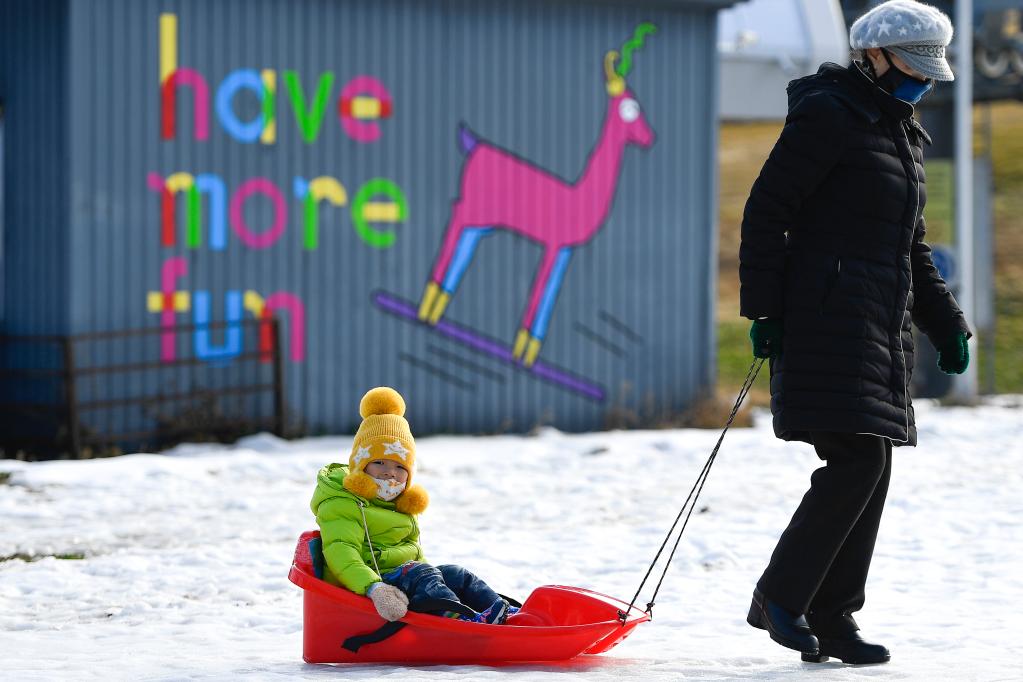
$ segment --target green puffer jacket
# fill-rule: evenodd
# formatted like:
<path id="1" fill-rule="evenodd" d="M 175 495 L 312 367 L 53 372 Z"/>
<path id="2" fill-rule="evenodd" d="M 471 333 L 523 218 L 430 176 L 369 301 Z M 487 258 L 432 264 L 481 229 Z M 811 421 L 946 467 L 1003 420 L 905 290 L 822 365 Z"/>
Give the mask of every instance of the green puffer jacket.
<path id="1" fill-rule="evenodd" d="M 333 463 L 322 468 L 318 473 L 317 484 L 310 505 L 320 529 L 326 566 L 324 578 L 329 583 L 343 586 L 357 594 L 364 594 L 370 585 L 381 580 L 374 567 L 373 557 L 367 542 L 360 505 L 362 505 L 380 572 L 386 572 L 409 561 L 425 561 L 419 543 L 419 528 L 414 516 L 395 511 L 395 503 L 359 497 L 343 487 L 342 482 L 348 471 L 348 465 Z"/>

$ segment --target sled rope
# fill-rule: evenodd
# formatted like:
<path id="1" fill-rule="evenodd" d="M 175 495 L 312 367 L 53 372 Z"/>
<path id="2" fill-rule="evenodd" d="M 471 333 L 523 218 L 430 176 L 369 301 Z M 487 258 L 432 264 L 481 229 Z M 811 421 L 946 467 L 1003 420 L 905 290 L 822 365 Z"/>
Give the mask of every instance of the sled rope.
<path id="1" fill-rule="evenodd" d="M 657 594 L 662 584 L 682 537 L 698 498 L 709 474 L 710 469 L 717 455 L 725 434 L 735 417 L 742 402 L 751 388 L 764 361 L 762 358 L 755 358 L 751 366 L 728 419 L 718 440 L 671 527 L 657 552 L 627 609 L 618 613 L 623 626 L 626 623 L 628 616 L 675 529 L 685 513 L 685 518 L 652 596 L 645 609 L 646 614 L 651 617 Z"/>

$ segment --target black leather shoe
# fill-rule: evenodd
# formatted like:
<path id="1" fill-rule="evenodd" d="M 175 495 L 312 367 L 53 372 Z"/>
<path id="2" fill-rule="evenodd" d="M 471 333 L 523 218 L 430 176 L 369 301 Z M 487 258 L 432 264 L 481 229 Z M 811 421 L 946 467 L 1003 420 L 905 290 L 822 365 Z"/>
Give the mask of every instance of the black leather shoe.
<path id="1" fill-rule="evenodd" d="M 805 655 L 820 656 L 820 647 L 818 640 L 813 634 L 803 614 L 796 614 L 765 598 L 759 590 L 755 590 L 747 620 L 750 625 L 768 631 L 771 639 L 785 647 L 799 651 Z"/>
<path id="2" fill-rule="evenodd" d="M 874 664 L 885 663 L 890 660 L 890 653 L 884 645 L 869 643 L 862 639 L 857 631 L 841 637 L 819 637 L 819 652 L 815 655 L 807 653 L 802 654 L 802 661 L 819 663 L 827 661 L 830 657 L 839 658 L 843 663 L 852 664 Z"/>

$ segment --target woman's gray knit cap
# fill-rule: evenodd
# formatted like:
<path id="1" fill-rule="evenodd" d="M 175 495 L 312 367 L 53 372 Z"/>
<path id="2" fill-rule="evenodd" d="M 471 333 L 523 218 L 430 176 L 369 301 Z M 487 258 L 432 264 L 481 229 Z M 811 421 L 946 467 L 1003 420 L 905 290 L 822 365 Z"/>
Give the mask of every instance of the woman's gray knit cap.
<path id="1" fill-rule="evenodd" d="M 908 66 L 929 78 L 940 81 L 954 81 L 954 75 L 945 57 L 945 48 L 951 41 L 953 34 L 952 24 L 948 16 L 935 7 L 913 0 L 890 0 L 868 11 L 854 22 L 850 29 L 850 44 L 853 50 L 865 50 L 869 48 L 885 48 L 898 55 Z"/>

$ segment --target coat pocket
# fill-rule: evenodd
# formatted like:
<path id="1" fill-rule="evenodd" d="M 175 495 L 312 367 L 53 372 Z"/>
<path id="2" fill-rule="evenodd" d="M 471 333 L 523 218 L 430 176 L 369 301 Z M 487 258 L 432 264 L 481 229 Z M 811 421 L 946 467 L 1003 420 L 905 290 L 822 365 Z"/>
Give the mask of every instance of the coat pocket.
<path id="1" fill-rule="evenodd" d="M 820 314 L 825 315 L 839 282 L 841 275 L 842 262 L 840 256 L 836 256 L 832 258 L 831 265 L 827 271 L 822 295 L 820 301 Z"/>

